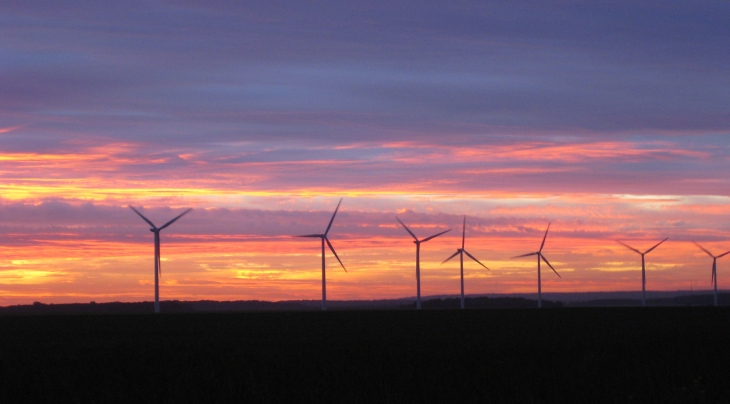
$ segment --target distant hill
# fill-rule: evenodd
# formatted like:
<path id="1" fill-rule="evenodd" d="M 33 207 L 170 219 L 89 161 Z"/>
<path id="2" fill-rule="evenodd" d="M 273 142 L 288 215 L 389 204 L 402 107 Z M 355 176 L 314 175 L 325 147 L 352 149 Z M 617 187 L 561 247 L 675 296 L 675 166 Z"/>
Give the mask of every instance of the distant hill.
<path id="1" fill-rule="evenodd" d="M 470 297 L 465 299 L 465 307 L 471 309 L 482 309 L 489 308 L 493 309 L 500 308 L 537 308 L 537 301 L 520 297 Z M 460 309 L 460 298 L 438 298 L 424 301 L 422 304 L 423 309 Z M 547 308 L 558 307 L 563 307 L 562 302 L 543 300 L 543 307 Z M 402 305 L 403 308 L 416 308 L 416 303 L 414 302 L 407 305 Z"/>
<path id="2" fill-rule="evenodd" d="M 647 306 L 712 306 L 714 300 L 712 294 L 690 294 L 688 295 L 681 295 L 670 297 L 663 297 L 647 298 Z M 573 301 L 566 303 L 566 307 L 608 307 L 631 306 L 637 306 L 641 305 L 641 298 L 636 298 L 632 299 L 628 298 L 601 298 L 581 301 Z M 723 306 L 730 305 L 730 293 L 718 293 L 718 305 Z"/>

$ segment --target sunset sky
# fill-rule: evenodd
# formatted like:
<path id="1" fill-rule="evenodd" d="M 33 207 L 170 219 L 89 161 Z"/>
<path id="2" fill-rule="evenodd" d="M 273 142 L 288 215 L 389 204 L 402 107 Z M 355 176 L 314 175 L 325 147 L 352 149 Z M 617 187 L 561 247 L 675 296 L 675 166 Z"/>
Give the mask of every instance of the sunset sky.
<path id="1" fill-rule="evenodd" d="M 328 255 L 328 298 L 333 300 L 393 298 L 415 296 L 415 245 L 395 220 L 396 214 L 421 238 L 449 228 L 453 231 L 422 246 L 422 294 L 427 295 L 459 293 L 458 260 L 440 264 L 459 247 L 462 216 L 467 215 L 467 249 L 492 270 L 466 262 L 466 294 L 536 292 L 535 260 L 508 258 L 537 250 L 548 222 L 553 222 L 544 253 L 562 276 L 543 272 L 543 292 L 641 291 L 640 257 L 614 241 L 620 239 L 643 251 L 667 236 L 671 239 L 647 256 L 647 290 L 710 289 L 711 259 L 690 242 L 695 240 L 718 255 L 730 248 L 730 3 L 724 1 L 490 2 L 294 1 L 257 2 L 71 2 L 2 2 L 0 15 L 0 305 L 100 301 L 150 301 L 153 297 L 153 239 L 147 225 L 126 206 L 133 205 L 159 225 L 191 206 L 195 210 L 162 232 L 161 300 L 320 299 L 319 241 L 289 236 L 323 232 L 340 197 L 345 198 L 329 236 L 349 273 Z M 719 288 L 730 288 L 730 256 L 718 261 Z"/>

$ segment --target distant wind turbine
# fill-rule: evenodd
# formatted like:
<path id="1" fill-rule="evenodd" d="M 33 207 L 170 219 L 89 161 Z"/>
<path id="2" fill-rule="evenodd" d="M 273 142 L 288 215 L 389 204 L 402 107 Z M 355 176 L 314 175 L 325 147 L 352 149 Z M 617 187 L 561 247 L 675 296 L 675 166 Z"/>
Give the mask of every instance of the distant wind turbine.
<path id="1" fill-rule="evenodd" d="M 536 252 L 520 255 L 511 258 L 518 258 L 530 256 L 535 255 L 537 256 L 538 282 L 538 308 L 542 308 L 541 295 L 541 259 L 554 271 L 559 278 L 562 278 L 549 262 L 542 253 L 543 248 L 545 244 L 546 238 L 550 227 L 550 223 L 549 223 L 544 236 L 540 249 Z"/>
<path id="2" fill-rule="evenodd" d="M 417 291 L 417 309 L 421 309 L 420 277 L 420 244 L 426 242 L 443 234 L 451 230 L 451 229 L 441 232 L 421 240 L 418 239 L 415 235 L 400 219 L 396 217 L 396 219 L 404 228 L 414 239 L 414 244 L 416 244 L 416 269 Z"/>
<path id="3" fill-rule="evenodd" d="M 150 231 L 154 233 L 154 243 L 155 265 L 155 302 L 154 307 L 155 313 L 160 313 L 159 298 L 159 276 L 161 276 L 160 242 L 160 231 L 161 231 L 192 210 L 192 208 L 188 209 L 162 226 L 158 228 L 148 219 L 133 207 L 128 206 L 146 222 L 151 226 Z"/>
<path id="4" fill-rule="evenodd" d="M 722 257 L 730 253 L 730 251 L 724 253 L 718 256 L 715 256 L 696 242 L 694 242 L 696 245 L 711 257 L 713 258 L 712 273 L 711 283 L 713 284 L 714 288 L 714 306 L 718 306 L 717 284 L 716 263 L 717 259 Z"/>
<path id="5" fill-rule="evenodd" d="M 325 231 L 323 234 L 313 234 L 297 236 L 294 237 L 315 238 L 321 238 L 321 250 L 322 272 L 322 310 L 326 310 L 326 281 L 325 266 L 326 268 L 325 259 L 325 242 L 344 270 L 347 271 L 344 265 L 338 256 L 329 240 L 328 241 L 327 235 L 333 223 L 334 219 L 343 199 L 341 198 Z"/>
<path id="6" fill-rule="evenodd" d="M 649 249 L 644 252 L 643 253 L 636 249 L 616 239 L 616 241 L 627 248 L 641 255 L 642 263 L 642 306 L 646 306 L 645 285 L 646 285 L 645 268 L 645 255 L 652 251 L 668 239 L 669 238 L 665 238 L 665 239 L 661 241 Z"/>
<path id="7" fill-rule="evenodd" d="M 476 258 L 465 250 L 465 217 L 464 215 L 463 224 L 462 245 L 460 249 L 457 249 L 455 253 L 448 258 L 442 262 L 442 264 L 450 260 L 457 255 L 461 256 L 460 257 L 460 266 L 461 288 L 461 309 L 465 309 L 464 286 L 464 264 L 463 255 L 465 254 L 473 260 L 478 263 L 486 269 L 490 270 Z"/>

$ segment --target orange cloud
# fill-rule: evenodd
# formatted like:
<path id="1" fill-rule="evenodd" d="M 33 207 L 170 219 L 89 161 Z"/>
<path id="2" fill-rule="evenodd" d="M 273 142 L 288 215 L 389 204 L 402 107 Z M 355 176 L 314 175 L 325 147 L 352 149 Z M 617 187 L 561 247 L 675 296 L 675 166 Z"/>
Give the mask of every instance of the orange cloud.
<path id="1" fill-rule="evenodd" d="M 23 125 L 17 125 L 19 126 L 15 126 L 0 128 L 0 134 L 7 133 L 20 129 L 24 127 Z"/>
<path id="2" fill-rule="evenodd" d="M 452 147 L 452 152 L 455 156 L 493 160 L 551 161 L 558 161 L 568 163 L 574 163 L 588 160 L 629 159 L 635 161 L 642 159 L 668 159 L 676 157 L 707 158 L 711 154 L 706 152 L 678 149 L 675 145 L 665 142 L 648 142 L 642 145 L 634 142 L 615 142 L 599 142 L 563 144 L 556 144 L 544 142 L 535 142 L 498 146 L 486 148 L 460 147 Z"/>

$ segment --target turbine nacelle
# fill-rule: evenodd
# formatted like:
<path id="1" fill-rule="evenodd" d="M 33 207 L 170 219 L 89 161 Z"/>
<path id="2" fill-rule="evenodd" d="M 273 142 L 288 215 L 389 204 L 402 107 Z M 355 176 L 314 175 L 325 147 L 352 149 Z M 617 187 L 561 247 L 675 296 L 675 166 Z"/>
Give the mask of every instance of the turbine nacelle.
<path id="1" fill-rule="evenodd" d="M 560 275 L 550 263 L 542 253 L 551 224 L 549 223 L 545 233 L 539 250 L 536 252 L 529 253 L 517 256 L 511 257 L 512 259 L 516 258 L 520 258 L 524 257 L 537 255 L 540 259 L 548 265 L 559 278 L 563 278 Z"/>
<path id="2" fill-rule="evenodd" d="M 489 270 L 491 270 L 483 264 L 477 259 L 468 252 L 465 249 L 465 215 L 463 221 L 462 241 L 461 248 L 457 249 L 455 253 L 451 256 L 442 262 L 442 264 L 450 260 L 456 256 L 463 253 L 479 264 L 483 267 Z"/>
<path id="3" fill-rule="evenodd" d="M 138 215 L 146 222 L 151 226 L 150 231 L 154 233 L 154 232 L 158 232 L 164 229 L 172 224 L 183 216 L 190 212 L 192 208 L 186 210 L 160 227 L 156 227 L 150 220 L 143 215 L 136 209 L 130 205 L 129 208 L 131 209 Z"/>
<path id="4" fill-rule="evenodd" d="M 345 272 L 348 272 L 336 252 L 331 243 L 327 237 L 326 234 L 312 234 L 310 235 L 301 235 L 295 236 L 293 237 L 304 238 L 319 238 L 323 240 L 327 245 L 342 267 Z"/>
<path id="5" fill-rule="evenodd" d="M 708 255 L 714 259 L 722 258 L 723 257 L 728 254 L 730 254 L 730 251 L 728 251 L 720 255 L 716 256 L 714 255 L 706 249 L 696 242 L 692 242 Z"/>
<path id="6" fill-rule="evenodd" d="M 717 256 L 714 255 L 706 249 L 696 242 L 693 241 L 693 243 L 713 259 L 713 263 L 711 277 L 711 284 L 717 287 L 717 269 L 716 260 L 725 256 L 730 253 L 730 250 L 724 253 Z"/>
<path id="7" fill-rule="evenodd" d="M 419 240 L 415 234 L 397 217 L 396 218 L 396 219 L 408 233 L 412 236 L 414 240 L 413 243 L 417 245 L 421 244 L 446 233 L 452 230 L 450 229 L 446 230 L 426 238 Z"/>
<path id="8" fill-rule="evenodd" d="M 668 240 L 668 238 L 666 238 L 661 241 L 655 245 L 644 252 L 642 252 L 638 250 L 619 240 L 615 241 L 638 254 L 643 256 L 647 254 L 652 251 L 664 242 Z"/>

